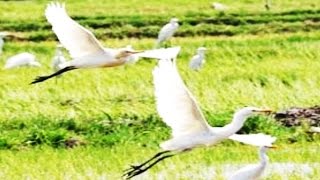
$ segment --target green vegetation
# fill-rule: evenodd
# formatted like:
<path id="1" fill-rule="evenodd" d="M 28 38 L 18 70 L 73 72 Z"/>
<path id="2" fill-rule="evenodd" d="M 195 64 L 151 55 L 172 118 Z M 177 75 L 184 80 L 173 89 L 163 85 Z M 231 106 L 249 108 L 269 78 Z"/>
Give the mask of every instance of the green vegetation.
<path id="1" fill-rule="evenodd" d="M 55 49 L 55 37 L 43 15 L 46 1 L 0 1 L 0 30 L 14 32 L 18 36 L 7 38 L 3 53 L 0 57 L 0 67 L 8 57 L 17 53 L 27 51 L 35 54 L 39 61 L 43 64 L 42 68 L 21 68 L 10 70 L 0 70 L 0 170 L 0 179 L 48 179 L 75 179 L 84 177 L 90 179 L 118 179 L 122 170 L 132 163 L 137 163 L 158 151 L 158 143 L 170 137 L 170 130 L 161 120 L 156 111 L 151 72 L 157 61 L 141 60 L 136 65 L 105 69 L 78 70 L 67 73 L 61 78 L 34 85 L 28 85 L 36 76 L 51 73 L 50 63 Z M 193 1 L 177 0 L 149 1 L 142 4 L 137 1 L 67 1 L 67 10 L 79 22 L 92 30 L 105 45 L 111 47 L 122 47 L 130 43 L 137 49 L 148 49 L 153 47 L 156 35 L 160 27 L 174 15 L 181 20 L 181 27 L 170 43 L 182 47 L 178 60 L 178 68 L 187 85 L 198 101 L 210 125 L 222 126 L 229 122 L 234 111 L 244 106 L 270 107 L 275 110 L 281 110 L 296 106 L 305 107 L 319 105 L 320 75 L 319 30 L 320 10 L 314 5 L 320 3 L 318 0 L 308 2 L 285 0 L 275 3 L 271 11 L 264 10 L 262 1 L 245 0 L 241 1 L 224 0 L 232 8 L 224 13 L 215 12 L 210 6 L 210 1 Z M 245 163 L 254 162 L 257 158 L 255 148 L 227 141 L 213 148 L 196 150 L 170 159 L 151 170 L 146 176 L 156 179 L 162 173 L 167 179 L 187 179 L 194 173 L 193 179 L 205 179 L 203 168 L 216 168 L 220 177 L 224 163 Z M 307 133 L 308 126 L 287 128 L 283 126 L 271 117 L 251 117 L 242 129 L 240 133 L 253 133 L 262 132 L 276 136 L 280 149 L 269 152 L 271 161 L 278 162 L 317 163 L 320 159 L 312 153 L 318 151 L 320 136 Z M 193 72 L 188 67 L 188 61 L 200 45 L 208 48 L 205 67 L 200 72 Z M 317 177 L 320 173 L 318 168 L 311 177 Z M 290 179 L 299 179 L 299 175 L 291 174 Z M 269 179 L 277 179 L 280 175 L 274 174 Z M 176 171 L 183 175 L 176 178 Z M 70 149 L 75 144 L 80 147 Z"/>

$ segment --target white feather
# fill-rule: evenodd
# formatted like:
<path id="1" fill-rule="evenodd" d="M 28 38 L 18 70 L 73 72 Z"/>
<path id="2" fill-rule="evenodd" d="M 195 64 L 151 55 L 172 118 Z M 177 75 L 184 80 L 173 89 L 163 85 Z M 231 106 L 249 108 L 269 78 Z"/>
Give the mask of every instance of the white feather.
<path id="1" fill-rule="evenodd" d="M 167 48 L 163 48 L 151 50 L 144 51 L 143 53 L 136 54 L 140 57 L 150 58 L 161 59 L 176 59 L 181 49 L 182 48 L 178 46 L 176 47 Z"/>
<path id="2" fill-rule="evenodd" d="M 274 143 L 276 139 L 276 137 L 275 137 L 261 133 L 257 134 L 234 134 L 230 136 L 229 135 L 229 139 L 240 142 L 251 145 L 256 146 L 264 146 L 271 147 L 272 145 L 272 143 Z"/>
<path id="3" fill-rule="evenodd" d="M 172 128 L 172 133 L 174 137 L 180 136 L 186 134 L 197 131 L 204 131 L 208 130 L 208 125 L 203 116 L 193 96 L 185 86 L 178 73 L 174 63 L 169 60 L 161 59 L 158 65 L 153 71 L 155 91 L 158 112 L 162 119 L 166 124 Z"/>
<path id="4" fill-rule="evenodd" d="M 93 34 L 82 26 L 70 18 L 65 9 L 64 4 L 57 3 L 49 3 L 45 11 L 45 15 L 48 21 L 52 26 L 53 30 L 57 36 L 60 42 L 69 52 L 73 58 L 84 56 L 94 53 L 100 52 L 104 52 L 103 48 Z"/>
<path id="5" fill-rule="evenodd" d="M 9 57 L 11 58 L 8 58 L 4 67 L 5 69 L 9 69 L 22 66 L 31 66 L 38 67 L 42 65 L 40 63 L 36 61 L 36 59 L 34 55 L 30 53 L 25 52 Z"/>

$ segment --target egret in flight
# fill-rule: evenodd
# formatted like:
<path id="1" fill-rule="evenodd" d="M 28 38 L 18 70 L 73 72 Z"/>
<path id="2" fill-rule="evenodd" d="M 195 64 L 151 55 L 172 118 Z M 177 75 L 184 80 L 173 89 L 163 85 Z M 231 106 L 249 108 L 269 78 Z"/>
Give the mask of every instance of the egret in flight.
<path id="1" fill-rule="evenodd" d="M 177 30 L 179 26 L 178 21 L 180 21 L 176 18 L 172 18 L 169 23 L 168 23 L 162 27 L 158 35 L 158 37 L 154 48 L 158 48 L 161 44 L 163 42 L 171 38 Z"/>
<path id="2" fill-rule="evenodd" d="M 138 60 L 139 62 L 139 56 L 137 54 L 133 54 L 129 56 L 126 58 L 126 64 L 135 64 Z M 133 45 L 128 45 L 124 48 L 130 51 L 135 51 L 132 46 Z"/>
<path id="3" fill-rule="evenodd" d="M 54 32 L 57 36 L 61 44 L 68 50 L 70 54 L 73 59 L 64 63 L 60 65 L 61 69 L 54 73 L 50 75 L 46 76 L 40 76 L 35 79 L 31 84 L 38 83 L 44 81 L 53 77 L 72 70 L 83 68 L 110 67 L 118 66 L 125 63 L 127 57 L 133 54 L 139 53 L 141 51 L 133 51 L 126 49 L 121 49 L 109 51 L 108 49 L 104 49 L 100 43 L 93 34 L 68 16 L 64 4 L 57 3 L 53 3 L 49 3 L 45 11 L 45 16 L 51 25 Z"/>
<path id="4" fill-rule="evenodd" d="M 243 125 L 246 119 L 250 116 L 256 113 L 269 113 L 270 109 L 262 109 L 254 107 L 246 107 L 236 112 L 231 123 L 223 127 L 211 127 L 205 119 L 195 99 L 191 93 L 186 87 L 177 70 L 175 63 L 170 60 L 164 59 L 159 60 L 158 66 L 153 71 L 153 77 L 154 81 L 157 110 L 162 119 L 172 130 L 172 138 L 164 142 L 159 146 L 164 150 L 158 153 L 148 160 L 139 165 L 131 165 L 131 168 L 125 170 L 123 176 L 129 179 L 146 171 L 159 162 L 165 159 L 200 146 L 212 146 L 225 139 L 230 139 L 244 143 L 257 146 L 270 146 L 274 140 L 274 138 L 268 135 L 260 134 L 253 134 L 243 135 L 235 134 Z"/>
<path id="5" fill-rule="evenodd" d="M 193 70 L 200 70 L 200 69 L 203 65 L 205 62 L 205 54 L 206 48 L 204 47 L 199 47 L 197 50 L 197 54 L 193 56 L 191 60 L 190 59 L 189 67 Z"/>
<path id="6" fill-rule="evenodd" d="M 240 169 L 228 178 L 228 180 L 258 180 L 261 176 L 266 168 L 267 164 L 269 159 L 266 153 L 267 149 L 271 148 L 275 148 L 275 146 L 263 146 L 259 148 L 259 152 L 260 162 L 259 164 L 251 165 L 249 165 Z"/>
<path id="7" fill-rule="evenodd" d="M 55 72 L 60 70 L 61 69 L 61 65 L 66 62 L 66 60 L 64 56 L 63 55 L 62 50 L 63 46 L 60 44 L 57 45 L 57 46 L 55 55 L 52 60 L 52 68 L 54 71 Z"/>
<path id="8" fill-rule="evenodd" d="M 13 56 L 7 59 L 6 63 L 4 67 L 4 69 L 10 69 L 22 66 L 28 66 L 39 67 L 42 65 L 38 62 L 37 62 L 36 58 L 33 54 L 25 52 Z"/>

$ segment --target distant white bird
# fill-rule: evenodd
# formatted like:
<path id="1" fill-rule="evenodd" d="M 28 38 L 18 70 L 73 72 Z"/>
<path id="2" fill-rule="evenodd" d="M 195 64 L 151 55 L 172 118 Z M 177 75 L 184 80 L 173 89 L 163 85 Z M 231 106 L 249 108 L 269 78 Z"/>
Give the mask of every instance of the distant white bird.
<path id="1" fill-rule="evenodd" d="M 197 54 L 192 57 L 189 64 L 189 67 L 194 70 L 198 70 L 202 67 L 205 62 L 205 54 L 206 48 L 204 47 L 199 47 L 197 50 Z"/>
<path id="2" fill-rule="evenodd" d="M 311 126 L 309 131 L 315 133 L 320 133 L 320 127 L 318 127 L 312 126 L 312 128 Z"/>
<path id="3" fill-rule="evenodd" d="M 48 21 L 52 26 L 53 31 L 57 36 L 61 44 L 68 50 L 70 54 L 73 59 L 64 63 L 59 67 L 63 68 L 50 75 L 46 76 L 40 76 L 35 79 L 31 84 L 39 83 L 46 80 L 63 73 L 76 69 L 83 68 L 112 67 L 121 65 L 125 63 L 127 57 L 131 55 L 140 52 L 138 51 L 132 51 L 125 49 L 121 49 L 108 51 L 108 49 L 104 49 L 94 35 L 88 30 L 70 18 L 65 9 L 64 4 L 57 3 L 49 3 L 45 11 L 45 15 Z"/>
<path id="4" fill-rule="evenodd" d="M 172 136 L 173 138 L 164 142 L 160 145 L 163 151 L 158 153 L 150 159 L 139 165 L 133 165 L 124 172 L 124 176 L 128 179 L 144 172 L 159 162 L 167 158 L 200 146 L 211 146 L 216 144 L 225 139 L 231 139 L 245 143 L 258 146 L 270 146 L 275 138 L 268 135 L 258 134 L 241 135 L 235 134 L 243 125 L 246 119 L 252 114 L 261 112 L 262 113 L 270 112 L 270 110 L 251 107 L 244 108 L 236 112 L 231 123 L 223 127 L 211 127 L 205 119 L 195 99 L 183 82 L 176 68 L 175 63 L 170 60 L 161 59 L 153 72 L 157 110 L 162 119 L 172 130 Z"/>
<path id="5" fill-rule="evenodd" d="M 3 38 L 8 35 L 6 32 L 0 32 L 0 56 L 2 54 L 3 50 L 4 43 L 4 39 Z"/>
<path id="6" fill-rule="evenodd" d="M 64 56 L 63 55 L 62 50 L 63 46 L 59 44 L 60 45 L 57 45 L 55 56 L 52 59 L 52 68 L 54 72 L 59 71 L 61 69 L 61 65 L 66 62 L 66 60 Z"/>
<path id="7" fill-rule="evenodd" d="M 269 148 L 273 148 L 276 146 L 263 146 L 259 148 L 259 152 L 260 162 L 259 164 L 251 165 L 245 166 L 247 167 L 242 168 L 237 171 L 232 175 L 227 179 L 229 180 L 258 180 L 261 176 L 266 168 L 267 164 L 269 159 L 266 153 L 267 149 Z"/>
<path id="8" fill-rule="evenodd" d="M 270 10 L 271 8 L 271 0 L 265 0 L 265 6 L 266 10 Z"/>
<path id="9" fill-rule="evenodd" d="M 213 8 L 218 11 L 224 11 L 228 10 L 228 6 L 225 5 L 221 3 L 217 2 L 213 2 L 212 5 Z"/>
<path id="10" fill-rule="evenodd" d="M 162 27 L 158 35 L 158 37 L 155 45 L 154 48 L 158 48 L 161 44 L 163 42 L 171 38 L 175 32 L 176 32 L 179 27 L 178 21 L 180 21 L 176 18 L 172 18 L 169 23 L 168 23 Z"/>
<path id="11" fill-rule="evenodd" d="M 11 58 L 8 58 L 4 67 L 5 69 L 9 69 L 22 66 L 29 66 L 40 67 L 41 65 L 36 59 L 34 55 L 30 53 L 25 52 L 9 57 Z"/>

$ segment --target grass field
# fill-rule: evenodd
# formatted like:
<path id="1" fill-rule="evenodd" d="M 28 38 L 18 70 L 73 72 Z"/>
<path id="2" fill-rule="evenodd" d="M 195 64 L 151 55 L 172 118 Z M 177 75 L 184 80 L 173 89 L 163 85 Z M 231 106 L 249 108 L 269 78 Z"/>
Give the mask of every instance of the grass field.
<path id="1" fill-rule="evenodd" d="M 8 38 L 4 47 L 4 52 L 0 57 L 0 67 L 8 57 L 17 53 L 27 51 L 35 54 L 42 64 L 42 68 L 20 68 L 12 70 L 0 70 L 0 179 L 71 179 L 120 179 L 121 171 L 133 163 L 138 163 L 159 150 L 158 143 L 168 138 L 170 131 L 161 120 L 156 111 L 151 72 L 157 61 L 141 60 L 137 64 L 114 68 L 79 70 L 65 74 L 62 78 L 35 85 L 28 85 L 36 76 L 51 73 L 50 63 L 56 45 L 55 38 L 43 16 L 46 1 L 1 1 L 0 5 L 4 10 L 0 12 L 0 30 L 13 32 L 19 35 L 19 38 Z M 67 1 L 68 12 L 83 25 L 90 28 L 105 45 L 111 47 L 122 47 L 130 44 L 137 49 L 148 49 L 153 47 L 156 35 L 161 25 L 173 16 L 181 19 L 181 28 L 171 42 L 172 46 L 181 46 L 182 50 L 178 58 L 178 67 L 182 77 L 199 102 L 202 110 L 211 125 L 222 126 L 229 122 L 234 111 L 244 106 L 269 107 L 277 111 L 296 106 L 305 107 L 319 105 L 320 76 L 318 72 L 320 67 L 319 16 L 318 0 L 302 2 L 286 0 L 274 4 L 271 11 L 266 11 L 263 7 L 263 1 L 244 0 L 240 1 L 222 1 L 230 5 L 231 9 L 225 13 L 216 12 L 210 8 L 210 1 L 150 1 L 143 3 L 126 0 L 113 3 L 106 1 Z M 253 133 L 262 132 L 276 136 L 279 149 L 269 151 L 271 163 L 270 170 L 263 179 L 286 179 L 280 174 L 290 174 L 289 179 L 316 179 L 320 175 L 319 166 L 320 158 L 314 154 L 320 150 L 320 136 L 306 133 L 308 126 L 296 127 L 284 127 L 270 116 L 249 118 L 240 133 Z M 257 162 L 256 148 L 225 141 L 216 147 L 207 149 L 198 149 L 169 159 L 136 179 L 223 179 L 224 170 L 230 171 L 237 169 L 228 166 Z M 200 45 L 208 48 L 205 67 L 199 73 L 189 70 L 188 61 Z M 275 163 L 282 163 L 280 167 L 286 170 L 290 169 L 285 163 L 307 164 L 313 169 L 312 173 L 290 172 L 277 172 Z M 77 139 L 81 145 L 73 149 L 64 148 L 70 139 Z"/>

